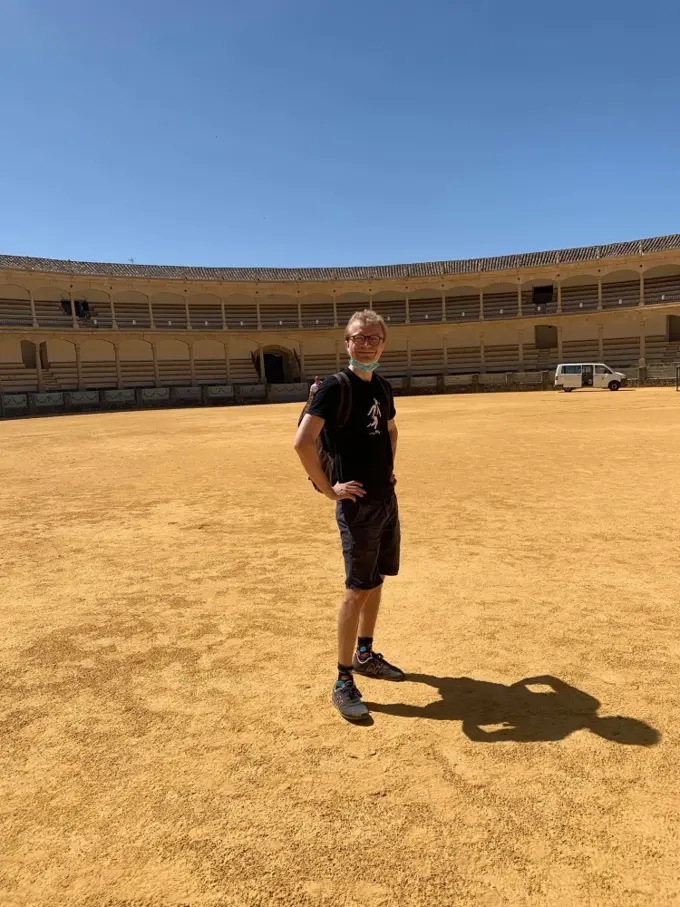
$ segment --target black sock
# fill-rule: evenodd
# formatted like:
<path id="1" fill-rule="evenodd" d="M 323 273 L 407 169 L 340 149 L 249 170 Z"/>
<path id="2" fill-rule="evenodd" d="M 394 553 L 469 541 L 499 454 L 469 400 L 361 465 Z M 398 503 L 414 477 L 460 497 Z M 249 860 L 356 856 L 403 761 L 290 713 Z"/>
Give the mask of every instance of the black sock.
<path id="1" fill-rule="evenodd" d="M 370 655 L 372 652 L 373 637 L 358 637 L 357 651 L 363 656 Z"/>
<path id="2" fill-rule="evenodd" d="M 343 682 L 352 679 L 353 675 L 353 670 L 352 666 L 345 666 L 339 663 L 337 664 L 338 674 L 338 680 Z"/>

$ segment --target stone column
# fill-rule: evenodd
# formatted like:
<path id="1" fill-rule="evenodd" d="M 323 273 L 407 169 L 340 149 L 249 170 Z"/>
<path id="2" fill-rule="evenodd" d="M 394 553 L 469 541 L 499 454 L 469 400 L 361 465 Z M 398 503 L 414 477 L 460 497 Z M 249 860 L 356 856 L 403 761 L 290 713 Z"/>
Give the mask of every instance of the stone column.
<path id="1" fill-rule="evenodd" d="M 602 281 L 602 277 L 598 277 L 598 281 L 597 286 L 598 293 L 597 310 L 602 312 L 603 306 Z"/>
<path id="2" fill-rule="evenodd" d="M 266 384 L 266 376 L 264 356 L 264 352 L 262 344 L 258 344 L 259 357 L 260 365 L 260 384 Z M 258 321 L 259 319 L 259 313 L 258 315 Z M 258 306 L 259 309 L 259 303 Z"/>
<path id="3" fill-rule="evenodd" d="M 225 305 L 224 300 L 221 300 L 220 303 L 221 312 L 222 330 L 226 331 L 228 329 L 227 326 L 226 318 Z"/>
<path id="4" fill-rule="evenodd" d="M 447 322 L 446 309 L 446 294 L 442 292 L 442 303 L 441 322 Z"/>
<path id="5" fill-rule="evenodd" d="M 38 324 L 35 306 L 35 302 L 32 290 L 29 290 L 30 310 L 31 310 L 32 324 L 33 328 L 37 328 L 39 326 Z"/>
<path id="6" fill-rule="evenodd" d="M 114 330 L 118 330 L 118 326 L 116 317 L 115 306 L 113 299 L 113 293 L 109 291 L 110 313 L 111 311 L 112 329 Z"/>
<path id="7" fill-rule="evenodd" d="M 334 328 L 338 328 L 337 303 L 336 297 L 333 294 L 333 314 Z"/>
<path id="8" fill-rule="evenodd" d="M 147 296 L 150 327 L 155 330 L 155 326 L 153 310 L 151 299 L 151 296 Z"/>
<path id="9" fill-rule="evenodd" d="M 373 297 L 372 290 L 369 290 L 368 295 L 368 308 L 373 311 Z"/>
<path id="10" fill-rule="evenodd" d="M 480 371 L 484 373 L 486 369 L 485 362 L 485 351 L 484 336 L 483 331 L 480 335 Z"/>
<path id="11" fill-rule="evenodd" d="M 641 272 L 639 280 L 639 306 L 645 306 L 644 285 L 644 274 Z"/>
<path id="12" fill-rule="evenodd" d="M 80 343 L 76 343 L 75 346 L 76 368 L 77 372 L 77 380 L 78 390 L 84 390 L 83 382 L 82 367 L 81 348 Z"/>
<path id="13" fill-rule="evenodd" d="M 561 282 L 557 282 L 557 314 L 562 314 L 562 289 Z"/>
<path id="14" fill-rule="evenodd" d="M 603 331 L 603 324 L 598 324 L 598 356 L 601 363 L 604 359 L 604 354 Z"/>
<path id="15" fill-rule="evenodd" d="M 45 388 L 41 357 L 41 346 L 40 342 L 37 343 L 33 342 L 36 349 L 36 369 L 38 389 L 39 392 L 44 392 Z"/>
<path id="16" fill-rule="evenodd" d="M 152 349 L 153 366 L 154 374 L 154 381 L 156 387 L 160 387 L 160 376 L 157 353 L 157 346 L 155 342 L 151 343 Z"/>
<path id="17" fill-rule="evenodd" d="M 228 341 L 224 342 L 223 341 L 225 359 L 226 371 L 226 381 L 228 385 L 231 384 L 231 373 L 229 355 L 229 345 Z"/>
<path id="18" fill-rule="evenodd" d="M 410 325 L 410 310 L 409 299 L 408 294 L 405 298 L 405 323 Z"/>
<path id="19" fill-rule="evenodd" d="M 524 336 L 523 331 L 519 331 L 518 336 L 518 359 L 520 371 L 524 371 Z"/>
<path id="20" fill-rule="evenodd" d="M 196 386 L 197 383 L 196 378 L 196 373 L 194 351 L 194 342 L 188 343 L 189 361 L 190 367 L 191 387 Z"/>
<path id="21" fill-rule="evenodd" d="M 643 319 L 640 322 L 639 349 L 639 358 L 646 363 L 646 323 Z"/>
<path id="22" fill-rule="evenodd" d="M 444 375 L 448 375 L 448 337 L 445 335 L 443 338 L 443 357 L 444 371 Z"/>
<path id="23" fill-rule="evenodd" d="M 191 321 L 189 305 L 188 300 L 188 296 L 185 295 L 184 301 L 185 307 L 185 314 L 186 324 L 187 330 L 192 330 L 192 326 Z"/>
<path id="24" fill-rule="evenodd" d="M 124 388 L 120 358 L 119 347 L 118 342 L 113 344 L 114 349 L 115 365 L 116 370 L 117 388 L 122 389 Z"/>
<path id="25" fill-rule="evenodd" d="M 302 330 L 303 325 L 302 324 L 302 316 L 301 303 L 299 299 L 298 298 L 297 305 L 297 309 L 298 329 Z"/>
<path id="26" fill-rule="evenodd" d="M 70 308 L 71 312 L 72 324 L 73 328 L 78 328 L 79 324 L 76 315 L 73 294 L 70 290 L 69 294 Z"/>
<path id="27" fill-rule="evenodd" d="M 522 317 L 523 313 L 523 308 L 522 289 L 521 284 L 518 288 L 517 293 L 518 306 L 517 317 Z"/>
<path id="28" fill-rule="evenodd" d="M 411 365 L 412 361 L 411 356 L 411 343 L 410 338 L 407 338 L 406 341 L 407 365 L 407 375 L 411 378 Z"/>
<path id="29" fill-rule="evenodd" d="M 482 321 L 484 320 L 484 295 L 483 290 L 480 290 L 479 295 L 479 320 Z"/>
<path id="30" fill-rule="evenodd" d="M 257 327 L 258 331 L 262 329 L 261 318 L 260 301 L 258 297 L 256 300 L 256 309 Z"/>

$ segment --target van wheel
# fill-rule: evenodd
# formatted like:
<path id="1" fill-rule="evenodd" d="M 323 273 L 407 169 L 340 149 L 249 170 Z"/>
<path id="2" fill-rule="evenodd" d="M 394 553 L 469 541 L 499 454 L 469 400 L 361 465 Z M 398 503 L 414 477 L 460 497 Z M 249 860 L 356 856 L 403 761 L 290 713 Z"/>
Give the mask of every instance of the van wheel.
<path id="1" fill-rule="evenodd" d="M 614 380 L 610 382 L 608 386 L 611 391 L 618 391 L 620 387 L 620 382 Z"/>
<path id="2" fill-rule="evenodd" d="M 573 388 L 569 387 L 564 387 L 563 390 L 564 392 L 568 393 L 572 392 Z"/>

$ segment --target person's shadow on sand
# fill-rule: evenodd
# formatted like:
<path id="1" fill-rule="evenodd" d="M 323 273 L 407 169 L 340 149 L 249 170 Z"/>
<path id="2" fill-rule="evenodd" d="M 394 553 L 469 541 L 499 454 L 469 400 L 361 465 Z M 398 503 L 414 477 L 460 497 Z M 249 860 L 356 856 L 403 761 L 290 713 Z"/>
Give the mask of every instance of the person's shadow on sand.
<path id="1" fill-rule="evenodd" d="M 558 741 L 578 730 L 587 729 L 609 741 L 627 745 L 650 746 L 658 742 L 659 734 L 654 728 L 636 719 L 619 716 L 598 716 L 599 701 L 588 694 L 554 677 L 546 675 L 526 678 L 509 686 L 463 677 L 456 678 L 438 677 L 421 674 L 408 674 L 406 681 L 426 684 L 437 689 L 441 698 L 425 706 L 365 702 L 370 710 L 402 717 L 414 717 L 462 722 L 462 731 L 470 740 L 489 743 L 506 741 L 523 742 Z M 534 691 L 530 686 L 542 686 L 544 690 Z"/>

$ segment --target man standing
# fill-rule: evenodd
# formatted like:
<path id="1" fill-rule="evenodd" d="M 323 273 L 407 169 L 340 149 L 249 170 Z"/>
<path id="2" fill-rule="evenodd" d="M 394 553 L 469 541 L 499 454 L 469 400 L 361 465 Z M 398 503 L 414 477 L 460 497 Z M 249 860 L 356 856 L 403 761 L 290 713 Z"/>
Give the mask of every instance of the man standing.
<path id="1" fill-rule="evenodd" d="M 340 532 L 345 568 L 346 591 L 338 619 L 338 677 L 332 692 L 332 703 L 345 718 L 356 721 L 365 718 L 369 713 L 353 680 L 354 673 L 385 680 L 404 680 L 404 673 L 373 650 L 373 639 L 378 613 L 384 576 L 399 573 L 400 529 L 393 468 L 397 442 L 393 393 L 388 382 L 374 374 L 385 347 L 387 328 L 381 316 L 370 309 L 352 315 L 345 331 L 345 341 L 351 364 L 345 370 L 351 394 L 351 407 L 344 425 L 337 425 L 343 390 L 335 376 L 326 379 L 317 391 L 298 429 L 294 447 L 306 471 L 317 488 L 336 504 L 336 518 Z M 328 479 L 320 462 L 315 442 L 323 429 L 334 452 L 332 484 Z"/>
<path id="2" fill-rule="evenodd" d="M 314 377 L 314 381 L 310 388 L 308 403 L 312 401 L 321 384 L 321 380 L 318 375 Z"/>

